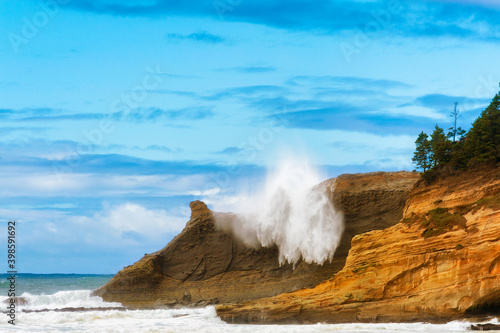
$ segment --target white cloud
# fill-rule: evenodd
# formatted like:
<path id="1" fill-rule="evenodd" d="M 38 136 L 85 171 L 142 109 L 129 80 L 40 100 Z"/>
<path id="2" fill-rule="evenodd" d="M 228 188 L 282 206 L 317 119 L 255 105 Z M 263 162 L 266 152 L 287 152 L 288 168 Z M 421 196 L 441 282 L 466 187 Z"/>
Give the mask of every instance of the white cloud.
<path id="1" fill-rule="evenodd" d="M 55 224 L 53 223 L 49 223 L 45 226 L 47 230 L 53 233 L 58 233 L 58 230 Z"/>
<path id="2" fill-rule="evenodd" d="M 1 208 L 0 209 L 0 219 L 5 220 L 13 220 L 21 222 L 49 222 L 58 221 L 67 218 L 67 215 L 63 212 L 53 209 L 44 210 L 30 209 Z"/>
<path id="3" fill-rule="evenodd" d="M 118 175 L 75 173 L 57 174 L 49 172 L 39 172 L 31 173 L 6 171 L 0 177 L 1 188 L 0 195 L 4 197 L 17 197 L 21 196 L 38 197 L 58 196 L 73 197 L 96 197 L 133 194 L 145 194 L 159 196 L 182 195 L 194 193 L 199 190 L 201 184 L 206 182 L 207 177 L 203 175 L 151 175 L 147 176 L 139 175 Z"/>
<path id="4" fill-rule="evenodd" d="M 186 216 L 178 215 L 173 215 L 164 210 L 151 210 L 139 205 L 132 203 L 127 203 L 116 206 L 108 207 L 90 217 L 81 216 L 73 218 L 73 221 L 82 224 L 98 225 L 103 226 L 108 226 L 121 234 L 128 232 L 133 232 L 144 236 L 150 239 L 164 238 L 165 234 L 170 233 L 177 233 L 181 231 L 185 225 L 186 221 L 188 220 Z"/>
<path id="5" fill-rule="evenodd" d="M 398 116 L 402 116 L 406 115 L 418 117 L 422 117 L 429 118 L 437 120 L 443 120 L 447 117 L 441 113 L 440 113 L 435 110 L 426 107 L 416 106 L 406 106 L 404 107 L 388 108 L 384 110 L 384 114 L 390 114 Z"/>
<path id="6" fill-rule="evenodd" d="M 202 191 L 192 191 L 187 193 L 188 195 L 199 196 L 210 196 L 218 194 L 222 191 L 221 190 L 219 187 L 215 187 Z"/>

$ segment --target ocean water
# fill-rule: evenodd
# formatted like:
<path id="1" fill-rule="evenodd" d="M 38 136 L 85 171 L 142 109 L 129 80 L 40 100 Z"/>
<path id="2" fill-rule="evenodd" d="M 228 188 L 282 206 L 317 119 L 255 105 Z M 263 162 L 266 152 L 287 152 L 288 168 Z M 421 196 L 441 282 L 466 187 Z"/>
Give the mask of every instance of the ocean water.
<path id="1" fill-rule="evenodd" d="M 471 323 L 456 321 L 441 325 L 421 323 L 403 324 L 328 324 L 279 326 L 275 325 L 234 325 L 226 324 L 217 317 L 214 307 L 192 309 L 126 310 L 118 303 L 105 303 L 101 298 L 90 295 L 91 291 L 109 280 L 112 275 L 66 275 L 58 274 L 52 275 L 20 274 L 15 287 L 21 293 L 17 293 L 29 303 L 17 307 L 15 327 L 8 323 L 9 318 L 5 312 L 0 315 L 0 332 L 135 332 L 175 333 L 182 332 L 230 333 L 252 333 L 256 332 L 269 333 L 301 332 L 310 333 L 335 332 L 339 333 L 350 332 L 364 333 L 385 332 L 467 332 Z M 0 302 L 7 300 L 7 292 L 9 285 L 6 275 L 2 273 L 0 283 Z M 1 303 L 2 313 L 7 311 L 7 304 Z M 491 319 L 491 323 L 498 323 L 497 319 Z"/>

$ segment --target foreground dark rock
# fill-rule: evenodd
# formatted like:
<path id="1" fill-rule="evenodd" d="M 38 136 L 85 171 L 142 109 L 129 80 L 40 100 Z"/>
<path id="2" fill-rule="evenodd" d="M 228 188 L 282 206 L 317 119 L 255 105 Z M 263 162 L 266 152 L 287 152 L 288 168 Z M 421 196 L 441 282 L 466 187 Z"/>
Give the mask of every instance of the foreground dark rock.
<path id="1" fill-rule="evenodd" d="M 23 297 L 13 297 L 5 299 L 2 303 L 7 304 L 11 304 L 11 301 L 12 299 L 14 303 L 19 306 L 20 305 L 25 305 L 29 304 L 27 298 Z"/>
<path id="2" fill-rule="evenodd" d="M 147 255 L 133 265 L 123 269 L 108 283 L 94 291 L 95 295 L 101 296 L 105 301 L 118 302 L 130 307 L 203 306 L 209 304 L 222 304 L 247 301 L 276 295 L 304 288 L 311 288 L 343 269 L 353 236 L 372 230 L 384 229 L 395 224 L 401 219 L 405 202 L 411 188 L 420 176 L 416 173 L 405 172 L 387 173 L 343 175 L 334 180 L 324 181 L 319 186 L 329 193 L 331 199 L 335 206 L 343 211 L 345 216 L 345 231 L 339 247 L 332 262 L 328 262 L 321 266 L 299 262 L 295 268 L 289 264 L 279 265 L 277 247 L 253 249 L 246 246 L 235 238 L 231 233 L 217 228 L 215 219 L 225 220 L 227 224 L 237 217 L 233 214 L 211 212 L 203 202 L 197 201 L 191 203 L 191 218 L 182 232 L 160 251 Z"/>
<path id="3" fill-rule="evenodd" d="M 480 331 L 487 331 L 500 330 L 500 325 L 494 324 L 478 324 L 474 325 L 471 325 L 471 330 Z"/>

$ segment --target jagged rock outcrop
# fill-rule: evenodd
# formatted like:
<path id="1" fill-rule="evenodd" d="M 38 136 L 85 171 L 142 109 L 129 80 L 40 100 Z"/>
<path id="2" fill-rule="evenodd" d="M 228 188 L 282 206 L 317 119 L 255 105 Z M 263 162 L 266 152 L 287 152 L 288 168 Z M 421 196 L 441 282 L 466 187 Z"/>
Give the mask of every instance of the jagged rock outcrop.
<path id="1" fill-rule="evenodd" d="M 340 245 L 333 260 L 322 265 L 308 264 L 300 261 L 295 267 L 288 264 L 280 266 L 278 262 L 278 251 L 276 247 L 255 249 L 247 247 L 229 232 L 217 227 L 215 220 L 226 220 L 225 225 L 230 224 L 232 219 L 237 218 L 234 214 L 211 212 L 203 202 L 195 201 L 190 204 L 192 212 L 191 217 L 184 230 L 163 249 L 154 253 L 146 255 L 136 263 L 123 269 L 105 285 L 94 291 L 95 295 L 101 296 L 105 301 L 120 302 L 128 307 L 196 306 L 248 301 L 314 286 L 331 277 L 343 268 L 350 246 L 352 236 L 371 230 L 383 229 L 398 222 L 402 216 L 404 205 L 411 188 L 420 176 L 416 173 L 406 172 L 380 173 L 343 175 L 334 180 L 326 181 L 318 185 L 328 192 L 334 205 L 343 211 L 345 216 L 345 231 Z"/>
<path id="2" fill-rule="evenodd" d="M 304 289 L 272 297 L 239 304 L 217 306 L 217 313 L 226 322 L 262 323 L 349 322 L 379 322 L 444 321 L 475 315 L 500 314 L 500 168 L 474 172 L 464 173 L 439 180 L 431 184 L 420 182 L 412 191 L 405 207 L 404 216 L 400 223 L 386 229 L 369 232 L 355 236 L 344 268 L 333 277 L 311 289 Z"/>

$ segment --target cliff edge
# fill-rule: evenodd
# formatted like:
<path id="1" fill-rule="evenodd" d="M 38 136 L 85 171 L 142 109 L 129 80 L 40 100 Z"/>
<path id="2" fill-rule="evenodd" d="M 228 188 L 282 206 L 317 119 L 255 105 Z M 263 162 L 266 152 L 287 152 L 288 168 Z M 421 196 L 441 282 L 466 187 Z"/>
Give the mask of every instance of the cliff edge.
<path id="1" fill-rule="evenodd" d="M 106 284 L 94 291 L 95 295 L 101 296 L 105 301 L 119 302 L 128 307 L 146 307 L 201 306 L 212 304 L 223 304 L 248 301 L 281 294 L 304 288 L 310 288 L 325 280 L 330 278 L 344 267 L 352 236 L 372 230 L 384 229 L 395 224 L 401 219 L 406 200 L 412 187 L 420 177 L 418 173 L 404 172 L 379 173 L 343 175 L 335 179 L 326 181 L 318 185 L 327 192 L 335 207 L 343 211 L 345 218 L 345 231 L 333 260 L 320 265 L 299 262 L 295 268 L 290 264 L 278 265 L 278 248 L 250 248 L 239 241 L 229 232 L 217 227 L 216 220 L 225 220 L 224 224 L 230 224 L 237 216 L 233 214 L 212 212 L 202 201 L 191 202 L 191 217 L 183 231 L 177 236 L 162 250 L 146 255 L 136 263 L 121 270 Z"/>
<path id="2" fill-rule="evenodd" d="M 400 322 L 423 321 L 437 322 L 458 319 L 466 316 L 496 314 L 500 313 L 500 167 L 486 170 L 465 173 L 439 180 L 431 184 L 420 182 L 414 187 L 405 206 L 404 215 L 400 223 L 386 229 L 367 232 L 354 236 L 344 268 L 333 277 L 311 289 L 303 289 L 290 293 L 240 304 L 217 306 L 217 313 L 224 320 L 231 323 L 388 322 Z"/>

